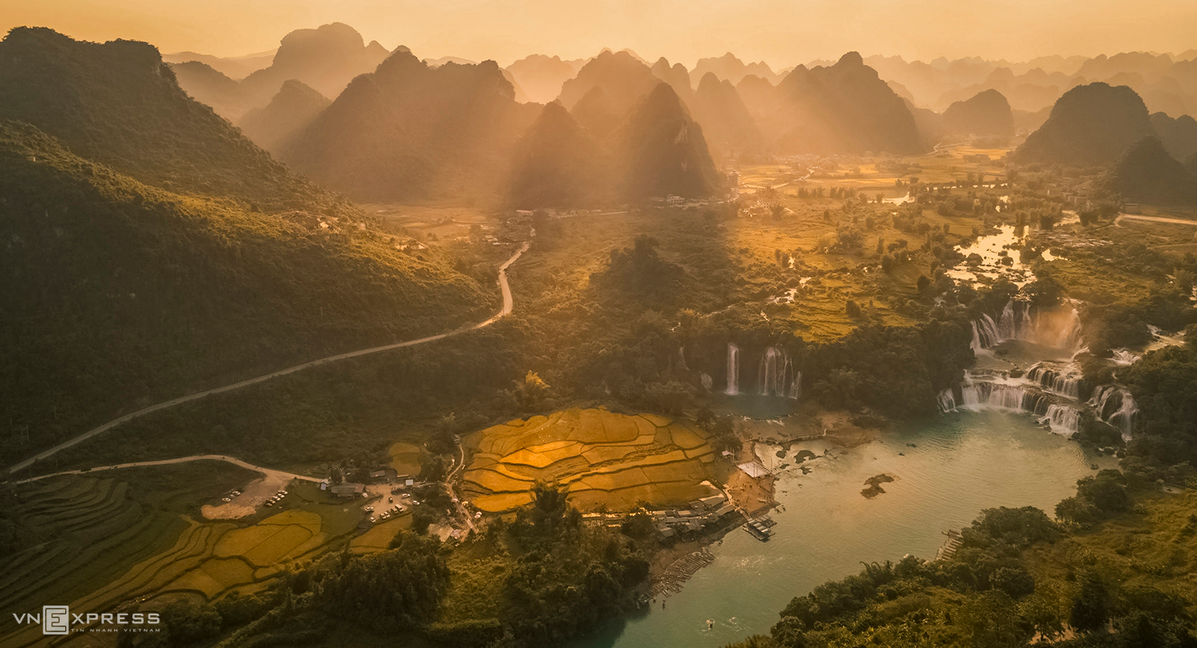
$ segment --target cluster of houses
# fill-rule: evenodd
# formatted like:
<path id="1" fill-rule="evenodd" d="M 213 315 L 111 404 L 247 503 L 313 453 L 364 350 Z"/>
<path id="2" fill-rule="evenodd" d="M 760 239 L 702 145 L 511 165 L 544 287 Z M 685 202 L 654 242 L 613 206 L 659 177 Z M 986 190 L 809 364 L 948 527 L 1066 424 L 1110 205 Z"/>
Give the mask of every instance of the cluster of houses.
<path id="1" fill-rule="evenodd" d="M 392 485 L 391 492 L 395 493 L 410 489 L 416 484 L 413 475 L 398 474 L 395 470 L 387 468 L 373 471 L 369 473 L 369 484 L 386 483 Z M 334 485 L 328 478 L 320 483 L 320 490 L 329 492 L 335 496 L 347 499 L 351 498 L 368 496 L 365 483 L 351 482 L 345 481 Z"/>
<path id="2" fill-rule="evenodd" d="M 737 512 L 735 508 L 722 493 L 690 502 L 685 508 L 647 511 L 663 537 L 670 538 L 683 534 L 699 532 L 708 527 L 720 523 L 725 516 Z M 626 513 L 588 513 L 583 515 L 584 520 L 593 524 L 601 524 L 611 527 L 619 527 L 630 515 Z"/>

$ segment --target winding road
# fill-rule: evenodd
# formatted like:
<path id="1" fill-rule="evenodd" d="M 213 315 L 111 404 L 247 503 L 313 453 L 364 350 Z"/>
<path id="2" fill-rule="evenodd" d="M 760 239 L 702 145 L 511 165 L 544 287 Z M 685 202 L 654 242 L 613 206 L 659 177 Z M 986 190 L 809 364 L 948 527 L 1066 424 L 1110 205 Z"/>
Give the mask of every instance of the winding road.
<path id="1" fill-rule="evenodd" d="M 416 346 L 433 342 L 490 326 L 513 311 L 514 302 L 506 271 L 530 247 L 531 238 L 498 268 L 498 282 L 502 293 L 503 303 L 501 310 L 485 321 L 427 337 L 358 350 L 322 358 L 235 383 L 188 395 L 153 405 L 127 414 L 69 439 L 10 467 L 8 473 L 16 473 L 52 456 L 57 453 L 140 417 L 210 396 L 233 391 L 312 368 L 340 361 L 401 348 Z M 535 237 L 535 229 L 530 236 Z"/>
<path id="2" fill-rule="evenodd" d="M 319 478 L 286 472 L 254 465 L 226 455 L 196 455 L 185 457 L 162 460 L 134 462 L 95 467 L 83 470 L 70 470 L 36 476 L 15 482 L 21 484 L 32 482 L 57 476 L 79 474 L 91 474 L 96 472 L 137 467 L 158 466 L 184 463 L 198 461 L 220 461 L 238 466 L 253 471 L 261 473 L 268 477 L 276 477 L 281 481 L 288 481 L 293 479 L 317 483 L 322 482 Z"/>
<path id="3" fill-rule="evenodd" d="M 472 518 L 458 495 L 454 487 L 454 483 L 457 473 L 463 469 L 465 464 L 465 453 L 464 446 L 458 442 L 458 448 L 460 456 L 454 467 L 445 478 L 444 482 L 447 491 L 452 500 L 457 511 L 471 531 L 476 529 Z"/>

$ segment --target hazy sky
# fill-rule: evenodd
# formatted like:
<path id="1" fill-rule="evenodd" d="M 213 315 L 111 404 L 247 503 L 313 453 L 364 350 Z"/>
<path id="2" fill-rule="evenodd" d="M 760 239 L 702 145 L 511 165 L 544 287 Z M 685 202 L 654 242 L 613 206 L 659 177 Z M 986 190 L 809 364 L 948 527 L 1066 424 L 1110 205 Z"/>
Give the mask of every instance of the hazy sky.
<path id="1" fill-rule="evenodd" d="M 505 64 L 534 51 L 572 57 L 591 56 L 603 47 L 632 49 L 649 59 L 663 55 L 691 66 L 697 58 L 732 51 L 743 59 L 763 59 L 778 68 L 819 58 L 836 58 L 849 49 L 869 54 L 900 54 L 908 58 L 979 56 L 1017 61 L 1048 54 L 1109 54 L 1132 50 L 1179 52 L 1197 47 L 1197 0 L 594 0 L 582 2 L 553 0 L 0 0 L 0 29 L 21 25 L 46 25 L 80 40 L 109 40 L 117 37 L 149 41 L 165 52 L 188 50 L 225 56 L 239 55 L 273 49 L 287 31 L 338 21 L 354 26 L 367 40 L 377 40 L 389 49 L 404 43 L 422 58 L 453 55 L 476 60 L 491 58 Z"/>

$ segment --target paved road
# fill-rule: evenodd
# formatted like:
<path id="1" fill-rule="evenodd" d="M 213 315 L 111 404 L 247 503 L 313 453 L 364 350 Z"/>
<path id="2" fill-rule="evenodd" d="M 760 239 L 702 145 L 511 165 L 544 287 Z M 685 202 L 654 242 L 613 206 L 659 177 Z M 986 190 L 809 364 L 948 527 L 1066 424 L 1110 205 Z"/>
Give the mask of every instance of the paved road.
<path id="1" fill-rule="evenodd" d="M 197 461 L 221 461 L 263 474 L 269 477 L 276 477 L 285 482 L 294 479 L 316 483 L 323 481 L 318 478 L 281 471 L 253 465 L 233 457 L 222 455 L 196 455 L 192 456 L 163 460 L 137 462 L 95 467 L 85 470 L 70 470 L 42 475 L 15 482 L 21 484 L 62 475 L 91 474 L 96 472 L 136 467 L 156 466 L 176 464 Z"/>
<path id="2" fill-rule="evenodd" d="M 1188 225 L 1197 226 L 1197 220 L 1148 216 L 1124 214 L 1120 214 L 1115 221 L 1115 225 L 1124 219 L 1149 222 Z"/>
<path id="3" fill-rule="evenodd" d="M 322 358 L 236 383 L 188 395 L 153 405 L 120 417 L 65 441 L 9 468 L 8 473 L 16 473 L 65 449 L 140 417 L 213 395 L 229 392 L 308 369 L 344 360 L 406 347 L 418 346 L 489 326 L 513 311 L 513 298 L 506 274 L 507 269 L 531 246 L 528 240 L 499 267 L 498 282 L 503 296 L 503 306 L 499 312 L 485 321 L 428 337 L 364 349 Z"/>

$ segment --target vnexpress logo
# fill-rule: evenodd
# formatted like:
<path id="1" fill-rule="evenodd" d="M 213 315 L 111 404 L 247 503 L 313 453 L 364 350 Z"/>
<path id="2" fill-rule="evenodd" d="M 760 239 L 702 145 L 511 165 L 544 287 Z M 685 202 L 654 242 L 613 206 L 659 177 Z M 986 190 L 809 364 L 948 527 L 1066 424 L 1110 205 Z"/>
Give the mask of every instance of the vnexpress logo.
<path id="1" fill-rule="evenodd" d="M 43 606 L 42 615 L 42 627 L 44 635 L 67 635 L 70 631 L 70 613 L 69 606 Z"/>
<path id="2" fill-rule="evenodd" d="M 31 613 L 13 614 L 14 619 L 20 624 L 41 624 L 44 635 L 66 635 L 70 633 L 71 619 L 69 606 L 48 605 L 42 607 L 42 614 Z"/>
<path id="3" fill-rule="evenodd" d="M 18 625 L 41 624 L 44 636 L 69 635 L 72 631 L 72 625 L 87 629 L 88 632 L 158 632 L 161 621 L 159 613 L 155 612 L 144 613 L 140 612 L 126 613 L 101 613 L 71 614 L 69 606 L 49 605 L 43 606 L 41 614 L 32 613 L 12 614 Z"/>

